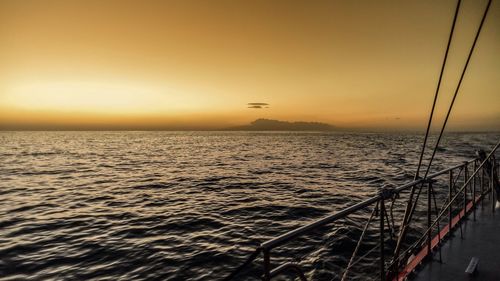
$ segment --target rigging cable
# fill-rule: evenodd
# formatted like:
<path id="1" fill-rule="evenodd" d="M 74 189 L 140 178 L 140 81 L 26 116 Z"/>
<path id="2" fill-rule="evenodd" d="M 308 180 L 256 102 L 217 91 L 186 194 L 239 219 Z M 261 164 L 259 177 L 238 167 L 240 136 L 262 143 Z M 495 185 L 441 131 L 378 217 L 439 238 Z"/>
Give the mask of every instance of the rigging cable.
<path id="1" fill-rule="evenodd" d="M 426 170 L 425 174 L 423 178 L 425 179 L 427 177 L 441 139 L 447 124 L 452 109 L 458 93 L 460 88 L 474 50 L 483 26 L 490 7 L 492 0 L 489 0 L 486 7 L 472 45 L 469 51 L 469 53 L 456 88 L 451 102 L 441 129 Z M 404 239 L 406 226 L 411 220 L 413 214 L 416 208 L 415 209 L 415 205 L 407 216 L 407 212 L 405 212 L 405 216 L 406 220 L 403 220 L 403 224 L 398 241 L 396 248 L 394 257 L 398 257 L 401 241 Z M 410 200 L 407 207 L 411 205 L 411 200 Z M 414 190 L 412 187 L 412 196 Z M 419 194 L 420 194 L 421 189 L 420 187 Z"/>
<path id="2" fill-rule="evenodd" d="M 426 147 L 429 134 L 432 121 L 436 103 L 439 93 L 443 75 L 445 69 L 448 56 L 454 32 L 461 2 L 461 0 L 458 0 L 457 5 L 455 12 L 451 29 L 449 36 L 445 53 L 436 89 L 430 114 L 423 143 L 415 176 L 414 180 L 418 179 L 421 166 L 424 154 Z"/>
<path id="3" fill-rule="evenodd" d="M 489 0 L 477 32 L 459 81 L 442 127 L 437 141 L 436 142 L 433 152 L 428 164 L 424 177 L 425 179 L 428 174 L 444 131 L 463 79 L 475 47 L 490 6 L 492 1 L 493 0 Z M 421 153 L 415 179 L 419 178 L 418 177 L 427 140 L 437 99 L 448 54 L 450 45 L 452 38 L 461 0 L 458 0 L 458 2 L 448 43 L 436 91 L 424 140 L 424 144 Z M 260 253 L 261 248 L 257 248 L 254 252 L 250 254 L 243 264 L 242 264 L 223 280 L 230 280 L 236 276 L 240 271 L 251 263 Z M 409 218 L 405 220 L 404 218 L 400 236 L 399 235 L 395 255 L 396 257 L 399 250 L 401 241 L 407 224 L 406 222 L 411 220 L 412 211 L 408 217 L 408 206 L 404 216 Z M 412 188 L 411 196 L 413 195 L 415 187 Z M 411 206 L 411 197 L 408 205 Z"/>
<path id="4" fill-rule="evenodd" d="M 489 10 L 492 0 L 489 0 L 485 10 L 472 45 L 469 52 L 467 60 L 465 64 L 462 72 L 452 100 L 450 105 L 442 127 L 437 141 L 434 148 L 433 153 L 429 161 L 424 178 L 428 175 L 430 168 L 438 147 L 440 141 L 444 131 L 452 109 L 458 93 L 464 77 L 466 71 L 474 50 L 481 31 L 485 20 Z"/>
<path id="5" fill-rule="evenodd" d="M 349 271 L 353 265 L 354 260 L 360 247 L 363 240 L 370 224 L 378 208 L 378 202 L 377 204 L 373 210 L 370 217 L 365 225 L 363 230 L 359 239 L 352 255 L 350 259 L 342 276 L 341 281 L 343 281 L 347 279 Z"/>
<path id="6" fill-rule="evenodd" d="M 480 24 L 476 33 L 474 41 L 472 45 L 466 62 L 463 69 L 462 73 L 455 91 L 453 98 L 449 107 L 438 138 L 436 142 L 435 146 L 424 176 L 424 180 L 426 178 L 430 170 L 431 165 L 437 151 L 438 147 L 446 126 L 452 109 L 458 93 L 466 71 L 474 50 L 485 20 L 488 13 L 489 8 L 491 4 L 492 0 L 489 0 L 485 10 Z M 410 213 L 408 218 L 408 222 L 410 221 L 416 208 L 416 201 L 413 208 L 413 209 Z M 421 189 L 420 187 L 419 192 L 420 194 Z M 418 198 L 419 193 L 416 197 Z"/>
<path id="7" fill-rule="evenodd" d="M 457 3 L 448 40 L 446 49 L 436 89 L 430 114 L 423 143 L 415 176 L 414 180 L 418 179 L 421 166 L 429 134 L 434 112 L 441 85 L 442 79 L 446 65 L 447 60 L 457 20 L 461 4 L 461 0 L 458 0 Z M 409 215 L 411 212 L 412 208 L 411 208 L 416 187 L 417 186 L 413 186 L 410 193 L 407 206 L 404 214 L 402 226 L 399 233 L 395 251 L 394 253 L 394 257 L 398 256 L 401 245 L 402 239 L 405 235 L 406 229 L 409 219 Z"/>

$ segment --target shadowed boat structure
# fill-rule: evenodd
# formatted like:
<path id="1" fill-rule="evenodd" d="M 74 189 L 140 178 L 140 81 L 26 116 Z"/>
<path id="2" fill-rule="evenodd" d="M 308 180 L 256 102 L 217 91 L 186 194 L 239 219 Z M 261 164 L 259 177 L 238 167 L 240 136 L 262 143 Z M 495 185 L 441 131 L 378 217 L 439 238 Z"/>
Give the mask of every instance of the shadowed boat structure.
<path id="1" fill-rule="evenodd" d="M 261 269 L 260 277 L 264 280 L 274 280 L 284 276 L 301 280 L 309 280 L 303 268 L 304 264 L 293 259 L 279 264 L 273 263 L 273 252 L 283 251 L 287 246 L 308 235 L 315 235 L 315 231 L 333 225 L 335 222 L 371 209 L 371 215 L 366 224 L 348 263 L 341 267 L 336 267 L 340 272 L 332 280 L 351 280 L 351 269 L 362 260 L 371 260 L 378 264 L 379 280 L 408 280 L 417 277 L 421 280 L 467 280 L 475 276 L 480 280 L 494 280 L 500 269 L 496 264 L 499 256 L 499 243 L 493 238 L 498 236 L 500 229 L 499 218 L 495 216 L 495 206 L 499 197 L 494 190 L 498 184 L 499 164 L 494 155 L 500 145 L 499 141 L 484 159 L 476 158 L 395 188 L 384 188 L 375 196 L 342 210 L 271 239 L 263 243 L 248 257 L 247 261 L 228 276 L 225 280 L 237 280 L 246 275 L 245 270 L 252 263 L 257 261 Z M 405 224 L 396 225 L 395 221 L 402 218 L 403 213 L 392 208 L 399 201 L 406 201 L 410 190 L 416 187 L 418 191 L 411 212 L 420 214 Z M 401 251 L 395 255 L 396 232 L 404 227 L 412 230 L 412 222 L 423 223 L 416 218 L 424 218 L 425 229 L 418 226 L 420 237 L 401 243 Z M 369 250 L 359 251 L 368 229 L 374 225 L 378 232 L 379 244 Z M 478 270 L 472 275 L 465 272 L 471 258 L 479 258 Z M 422 275 L 418 274 L 424 264 L 430 264 L 422 270 Z"/>

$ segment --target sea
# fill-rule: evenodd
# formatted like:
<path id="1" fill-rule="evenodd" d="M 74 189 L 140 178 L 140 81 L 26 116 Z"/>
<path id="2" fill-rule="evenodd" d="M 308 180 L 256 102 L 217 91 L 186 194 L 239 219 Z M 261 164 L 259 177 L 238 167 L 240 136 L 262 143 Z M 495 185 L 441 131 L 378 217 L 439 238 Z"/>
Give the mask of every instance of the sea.
<path id="1" fill-rule="evenodd" d="M 0 132 L 0 280 L 221 280 L 236 268 L 263 242 L 309 222 L 340 210 L 375 194 L 383 187 L 395 187 L 411 181 L 414 177 L 424 136 L 416 133 L 284 132 L 231 132 L 63 131 L 37 132 Z M 370 210 L 365 210 L 352 218 L 337 222 L 281 247 L 273 253 L 271 264 L 276 265 L 290 259 L 302 265 L 309 280 L 336 280 L 342 276 L 342 267 L 350 257 Z M 442 140 L 430 171 L 437 171 L 473 158 L 476 149 L 490 150 L 500 138 L 500 133 L 447 133 Z M 379 274 L 369 266 L 377 260 L 365 260 L 349 280 L 375 280 Z M 258 280 L 262 261 L 257 259 L 234 280 Z M 377 238 L 374 229 L 367 246 L 376 244 Z M 437 139 L 433 134 L 429 141 L 429 153 Z M 429 156 L 426 152 L 424 170 Z"/>

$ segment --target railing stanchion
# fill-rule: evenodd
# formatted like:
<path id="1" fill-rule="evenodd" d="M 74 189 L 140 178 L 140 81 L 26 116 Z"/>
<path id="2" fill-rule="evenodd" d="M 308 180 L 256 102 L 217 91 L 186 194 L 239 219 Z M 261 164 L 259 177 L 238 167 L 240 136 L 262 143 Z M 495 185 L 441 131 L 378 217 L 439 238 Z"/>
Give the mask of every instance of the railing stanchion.
<path id="1" fill-rule="evenodd" d="M 489 179 L 490 186 L 491 198 L 492 211 L 494 214 L 495 210 L 495 200 L 496 202 L 494 187 L 494 179 L 495 165 L 495 161 L 491 161 L 493 159 L 491 158 L 490 157 L 491 168 Z"/>
<path id="2" fill-rule="evenodd" d="M 500 166 L 499 163 L 500 165 L 500 160 L 496 160 L 497 174 L 498 176 L 500 173 Z"/>
<path id="3" fill-rule="evenodd" d="M 476 221 L 476 178 L 477 178 L 476 174 L 474 174 L 473 179 L 472 185 L 473 191 L 472 190 L 473 196 L 472 195 L 473 204 L 473 220 Z M 477 167 L 477 163 L 478 162 L 474 161 L 473 166 L 474 171 L 476 171 Z"/>
<path id="4" fill-rule="evenodd" d="M 432 237 L 431 239 L 432 234 L 431 225 L 431 191 L 432 185 L 430 181 L 428 181 L 427 186 L 428 184 L 427 195 L 427 226 L 429 230 L 427 236 L 427 255 L 431 256 L 431 243 Z"/>
<path id="5" fill-rule="evenodd" d="M 459 209 L 458 216 L 458 223 L 460 230 L 460 236 L 462 240 L 464 236 L 463 235 L 462 222 L 464 218 L 465 220 L 466 211 L 465 213 L 466 203 L 466 187 L 465 183 L 467 182 L 467 166 L 464 166 L 464 183 L 463 192 L 464 200 L 462 200 L 463 208 L 464 212 L 462 216 L 462 211 L 463 210 Z M 460 190 L 458 190 L 456 196 L 458 196 L 460 192 Z M 457 204 L 460 208 L 460 203 L 458 199 L 457 201 L 459 202 Z M 459 175 L 457 175 L 457 182 L 459 178 Z"/>
<path id="6" fill-rule="evenodd" d="M 430 185 L 432 194 L 432 198 L 433 198 L 436 215 L 436 219 L 437 225 L 436 223 L 437 229 L 439 256 L 439 262 L 442 263 L 442 255 L 441 248 L 439 245 L 441 242 L 442 236 L 441 238 L 440 219 L 439 212 L 437 208 L 437 205 L 436 194 L 431 181 Z"/>
<path id="7" fill-rule="evenodd" d="M 453 170 L 450 170 L 449 173 L 449 188 L 448 201 L 451 202 L 452 198 L 452 191 L 454 179 L 453 174 Z M 452 227 L 452 204 L 449 204 L 448 210 L 449 214 L 449 234 L 451 237 L 452 231 L 451 233 Z"/>
<path id="8" fill-rule="evenodd" d="M 481 193 L 484 197 L 484 168 L 481 168 L 480 183 Z M 481 208 L 483 211 L 484 207 L 484 200 L 481 200 Z"/>
<path id="9" fill-rule="evenodd" d="M 264 273 L 263 280 L 266 281 L 270 281 L 271 277 L 270 276 L 270 270 L 271 272 L 270 265 L 270 250 L 268 249 L 264 249 L 263 252 L 263 257 Z"/>
<path id="10" fill-rule="evenodd" d="M 464 212 L 463 219 L 466 220 L 467 218 L 467 214 L 466 210 L 467 204 L 467 188 L 469 184 L 466 184 L 464 188 L 464 190 L 463 197 L 464 195 L 463 202 L 463 208 Z M 464 170 L 464 184 L 467 183 L 468 179 L 468 167 L 467 163 L 465 163 Z"/>
<path id="11" fill-rule="evenodd" d="M 385 272 L 385 268 L 384 247 L 384 227 L 385 205 L 383 195 L 380 202 L 380 214 L 379 212 L 380 218 L 380 279 L 381 281 L 385 281 L 386 279 Z"/>

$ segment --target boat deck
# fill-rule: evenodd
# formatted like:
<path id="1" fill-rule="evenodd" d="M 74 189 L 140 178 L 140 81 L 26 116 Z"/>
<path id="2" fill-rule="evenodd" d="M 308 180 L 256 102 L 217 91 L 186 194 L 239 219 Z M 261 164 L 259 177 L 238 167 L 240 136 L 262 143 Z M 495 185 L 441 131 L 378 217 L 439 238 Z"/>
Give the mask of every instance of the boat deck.
<path id="1" fill-rule="evenodd" d="M 476 280 L 500 280 L 500 210 L 498 206 L 494 213 L 492 210 L 491 201 L 485 198 L 483 207 L 479 204 L 476 210 L 476 221 L 473 220 L 473 212 L 469 213 L 468 218 L 462 225 L 463 233 L 463 239 L 461 238 L 459 226 L 455 229 L 450 239 L 446 240 L 441 248 L 442 258 L 442 263 L 439 262 L 439 252 L 436 251 L 432 262 L 424 263 L 420 269 L 410 280 L 420 281 L 435 280 L 447 281 Z M 464 273 L 472 257 L 480 258 L 476 274 L 471 275 Z"/>

